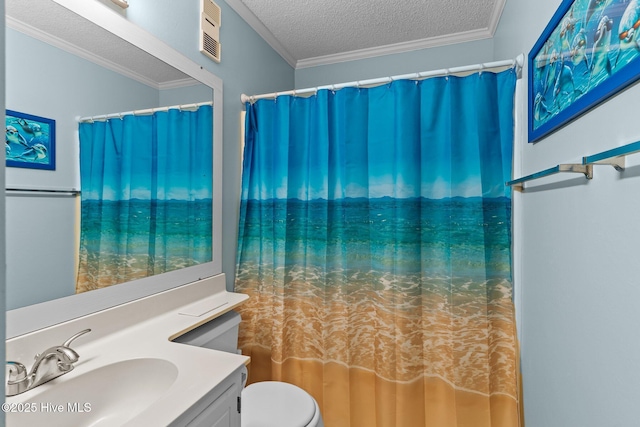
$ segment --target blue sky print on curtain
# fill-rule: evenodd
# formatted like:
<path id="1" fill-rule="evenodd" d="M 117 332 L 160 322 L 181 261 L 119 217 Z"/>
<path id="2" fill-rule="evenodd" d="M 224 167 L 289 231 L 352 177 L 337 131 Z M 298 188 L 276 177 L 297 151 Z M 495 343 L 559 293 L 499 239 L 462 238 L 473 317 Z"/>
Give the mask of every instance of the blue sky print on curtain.
<path id="1" fill-rule="evenodd" d="M 434 78 L 421 81 L 398 81 L 371 89 L 347 88 L 335 92 L 323 90 L 308 98 L 284 96 L 247 105 L 246 131 L 236 290 L 251 295 L 242 309 L 241 348 L 252 357 L 251 381 L 276 379 L 291 382 L 308 390 L 320 403 L 326 425 L 341 427 L 370 426 L 507 427 L 518 425 L 515 335 L 511 294 L 511 191 L 503 184 L 511 178 L 515 73 L 509 70 L 496 74 L 488 72 L 462 77 Z"/>
<path id="2" fill-rule="evenodd" d="M 202 106 L 196 111 L 183 111 L 176 109 L 141 116 L 129 115 L 101 122 L 81 123 L 80 128 L 82 209 L 81 230 L 80 265 L 76 291 L 82 292 L 178 269 L 212 260 L 212 156 L 213 114 L 211 106 Z"/>

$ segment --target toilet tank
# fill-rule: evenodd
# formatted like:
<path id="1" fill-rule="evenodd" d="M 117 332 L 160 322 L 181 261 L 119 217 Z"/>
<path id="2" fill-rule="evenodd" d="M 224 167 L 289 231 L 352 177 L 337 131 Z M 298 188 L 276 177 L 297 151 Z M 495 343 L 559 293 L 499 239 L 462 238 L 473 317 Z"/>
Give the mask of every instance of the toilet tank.
<path id="1" fill-rule="evenodd" d="M 182 335 L 174 340 L 175 342 L 217 350 L 233 353 L 237 353 L 238 333 L 241 317 L 236 311 L 230 311 Z"/>

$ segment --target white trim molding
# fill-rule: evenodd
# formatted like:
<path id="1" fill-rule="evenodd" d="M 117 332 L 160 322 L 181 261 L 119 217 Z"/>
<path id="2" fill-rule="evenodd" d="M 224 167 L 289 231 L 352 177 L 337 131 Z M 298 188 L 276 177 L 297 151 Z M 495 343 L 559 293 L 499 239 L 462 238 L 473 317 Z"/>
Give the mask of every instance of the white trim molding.
<path id="1" fill-rule="evenodd" d="M 417 50 L 442 46 L 491 38 L 494 35 L 487 29 L 482 29 L 447 35 L 399 43 L 376 47 L 362 49 L 353 51 L 298 60 L 295 68 L 299 69 L 313 67 L 376 57 L 407 52 Z"/>
<path id="2" fill-rule="evenodd" d="M 492 38 L 495 33 L 499 24 L 500 19 L 506 3 L 506 0 L 496 0 L 495 8 L 491 17 L 488 29 Z"/>
<path id="3" fill-rule="evenodd" d="M 315 57 L 300 59 L 296 59 L 241 0 L 226 0 L 227 4 L 261 36 L 284 60 L 295 69 L 307 68 L 375 57 L 455 44 L 475 41 L 492 38 L 497 28 L 506 0 L 496 0 L 494 9 L 488 27 L 470 31 L 434 37 L 363 49 Z"/>

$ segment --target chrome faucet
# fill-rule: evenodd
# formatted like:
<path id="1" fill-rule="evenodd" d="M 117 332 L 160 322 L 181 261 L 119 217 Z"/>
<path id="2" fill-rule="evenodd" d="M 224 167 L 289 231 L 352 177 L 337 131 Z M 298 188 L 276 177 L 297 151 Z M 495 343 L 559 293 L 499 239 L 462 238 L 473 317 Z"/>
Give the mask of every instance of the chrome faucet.
<path id="1" fill-rule="evenodd" d="M 6 361 L 6 374 L 7 380 L 5 392 L 6 396 L 13 396 L 25 392 L 71 371 L 79 358 L 78 353 L 70 347 L 71 342 L 77 338 L 91 331 L 91 329 L 85 329 L 72 336 L 61 345 L 50 347 L 40 354 L 35 355 L 35 361 L 31 370 L 28 374 L 24 365 L 20 362 Z"/>

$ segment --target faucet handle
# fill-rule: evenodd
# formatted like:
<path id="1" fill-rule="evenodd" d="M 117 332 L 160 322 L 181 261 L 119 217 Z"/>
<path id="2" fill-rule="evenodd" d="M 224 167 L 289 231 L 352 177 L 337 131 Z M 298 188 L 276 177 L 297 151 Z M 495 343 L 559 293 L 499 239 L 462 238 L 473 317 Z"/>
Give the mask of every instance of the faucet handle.
<path id="1" fill-rule="evenodd" d="M 5 373 L 7 382 L 15 382 L 24 380 L 26 377 L 26 367 L 22 363 L 18 362 L 10 361 L 6 361 L 6 368 Z"/>
<path id="2" fill-rule="evenodd" d="M 91 329 L 86 329 L 77 333 L 71 337 L 62 344 L 63 347 L 70 347 L 71 342 L 78 338 L 79 337 L 87 333 L 91 332 Z"/>
<path id="3" fill-rule="evenodd" d="M 6 378 L 5 391 L 5 396 L 12 396 L 26 391 L 28 383 L 27 378 L 26 368 L 21 362 L 7 361 L 6 364 L 5 374 Z"/>
<path id="4" fill-rule="evenodd" d="M 91 329 L 85 329 L 75 334 L 64 342 L 61 347 L 71 348 L 70 347 L 70 345 L 72 341 L 73 341 L 82 335 L 91 332 Z M 41 353 L 37 353 L 34 357 L 35 360 L 37 360 L 41 357 Z M 53 346 L 52 349 L 54 348 Z"/>

